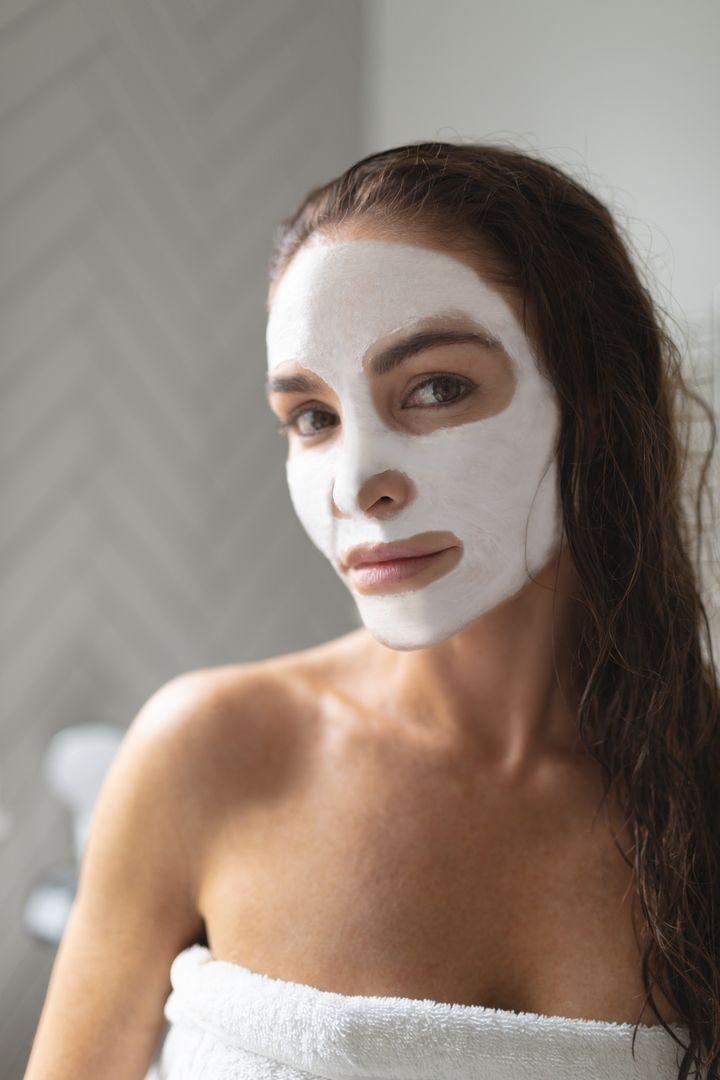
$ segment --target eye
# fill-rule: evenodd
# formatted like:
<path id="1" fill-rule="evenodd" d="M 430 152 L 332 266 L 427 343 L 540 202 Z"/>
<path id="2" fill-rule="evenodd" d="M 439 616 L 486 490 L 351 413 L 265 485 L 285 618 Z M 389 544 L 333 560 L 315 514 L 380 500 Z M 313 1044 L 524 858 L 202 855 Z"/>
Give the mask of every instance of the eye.
<path id="1" fill-rule="evenodd" d="M 402 408 L 440 408 L 453 405 L 465 399 L 482 388 L 470 380 L 446 373 L 437 373 L 425 379 L 414 387 Z M 337 426 L 338 417 L 326 409 L 305 405 L 291 414 L 287 421 L 278 422 L 277 426 L 278 432 L 285 433 L 291 430 L 296 432 L 301 439 L 309 439 L 327 428 Z M 413 398 L 421 397 L 420 391 L 424 391 L 430 398 L 430 402 L 409 404 Z M 303 431 L 302 418 L 308 416 L 326 418 L 325 422 L 315 419 L 308 422 Z M 453 392 L 453 387 L 459 387 L 461 392 Z M 435 386 L 440 387 L 439 391 L 429 389 Z M 446 400 L 437 401 L 438 395 Z"/>
<path id="2" fill-rule="evenodd" d="M 310 422 L 310 431 L 302 431 L 299 425 L 299 421 L 301 417 L 312 414 L 319 416 L 334 418 L 335 415 L 324 409 L 304 406 L 293 413 L 288 420 L 277 424 L 278 430 L 282 433 L 292 430 L 296 431 L 301 438 L 309 438 L 318 432 L 329 426 L 336 426 L 323 423 Z"/>
<path id="3" fill-rule="evenodd" d="M 438 401 L 437 400 L 437 391 L 432 391 L 429 395 L 431 399 L 429 403 L 412 406 L 422 408 L 433 407 L 437 408 L 446 405 L 451 405 L 466 398 L 479 387 L 470 380 L 445 373 L 438 373 L 426 379 L 415 387 L 403 408 L 409 407 L 406 403 L 411 401 L 419 391 L 435 386 L 440 386 L 439 395 L 447 400 Z M 448 398 L 452 393 L 453 385 L 464 388 L 464 392 Z"/>

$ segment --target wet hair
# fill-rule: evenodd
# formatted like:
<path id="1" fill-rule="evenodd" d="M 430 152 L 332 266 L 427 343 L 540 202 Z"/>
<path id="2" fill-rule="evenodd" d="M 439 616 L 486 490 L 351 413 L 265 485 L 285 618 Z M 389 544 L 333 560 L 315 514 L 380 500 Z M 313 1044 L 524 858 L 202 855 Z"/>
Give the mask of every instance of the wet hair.
<path id="1" fill-rule="evenodd" d="M 633 842 L 626 854 L 612 829 L 613 842 L 630 868 L 641 913 L 641 935 L 635 925 L 646 1004 L 684 1051 L 677 1078 L 685 1080 L 692 1066 L 708 1069 L 707 1080 L 718 1080 L 720 1065 L 720 747 L 718 678 L 702 584 L 703 500 L 711 496 L 710 471 L 717 436 L 712 408 L 682 375 L 683 353 L 668 328 L 670 318 L 652 296 L 609 209 L 583 185 L 555 165 L 511 147 L 478 143 L 425 142 L 396 147 L 363 158 L 336 178 L 311 190 L 278 229 L 269 263 L 270 288 L 298 249 L 315 233 L 331 237 L 345 226 L 364 222 L 402 240 L 411 234 L 482 258 L 484 277 L 497 288 L 514 290 L 522 303 L 523 323 L 558 394 L 562 413 L 558 458 L 564 537 L 580 581 L 582 617 L 571 669 L 578 688 L 577 721 L 580 739 L 601 768 L 604 804 L 612 792 Z M 691 405 L 700 408 L 711 436 L 694 482 L 690 485 L 691 440 L 681 435 Z M 689 1032 L 687 1045 L 668 1029 L 652 997 L 658 985 Z"/>

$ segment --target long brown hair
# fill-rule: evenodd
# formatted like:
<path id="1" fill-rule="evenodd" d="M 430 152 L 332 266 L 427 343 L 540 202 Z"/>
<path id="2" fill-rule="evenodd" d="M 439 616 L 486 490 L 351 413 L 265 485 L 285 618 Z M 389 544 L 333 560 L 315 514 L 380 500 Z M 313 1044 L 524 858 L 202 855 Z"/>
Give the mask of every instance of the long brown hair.
<path id="1" fill-rule="evenodd" d="M 718 678 L 701 580 L 702 505 L 717 434 L 712 409 L 682 376 L 682 352 L 667 329 L 665 312 L 652 297 L 607 206 L 558 167 L 508 146 L 429 142 L 402 146 L 368 156 L 331 181 L 310 191 L 278 230 L 269 265 L 270 285 L 309 236 L 361 218 L 391 230 L 419 229 L 448 246 L 481 254 L 491 282 L 517 290 L 542 362 L 559 395 L 562 414 L 558 464 L 566 540 L 581 582 L 584 617 L 574 663 L 579 689 L 578 727 L 584 745 L 601 767 L 605 801 L 613 790 L 633 839 L 632 859 L 614 842 L 632 871 L 644 922 L 642 974 L 646 1002 L 673 1039 L 652 998 L 652 986 L 659 985 L 690 1033 L 677 1080 L 688 1078 L 690 1067 L 707 1068 L 707 1080 L 720 1080 L 720 746 Z M 690 401 L 701 407 L 709 424 L 710 442 L 699 476 L 693 514 L 686 512 L 689 448 L 680 437 L 680 422 Z"/>

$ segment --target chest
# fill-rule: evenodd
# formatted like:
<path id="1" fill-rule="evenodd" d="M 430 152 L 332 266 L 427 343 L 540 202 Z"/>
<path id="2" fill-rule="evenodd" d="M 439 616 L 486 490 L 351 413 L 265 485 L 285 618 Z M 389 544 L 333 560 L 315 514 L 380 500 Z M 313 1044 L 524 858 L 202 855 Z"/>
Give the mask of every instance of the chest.
<path id="1" fill-rule="evenodd" d="M 632 927 L 632 872 L 614 846 L 605 813 L 596 814 L 599 789 L 588 791 L 578 778 L 544 794 L 521 795 L 486 784 L 473 771 L 421 766 L 362 766 L 356 758 L 351 765 L 321 774 L 283 799 L 226 814 L 208 850 L 201 892 L 201 909 L 213 955 L 275 977 L 343 993 L 414 997 L 571 1017 L 636 1022 L 643 996 L 638 949 Z M 646 1009 L 642 1022 L 655 1022 Z M 667 1019 L 674 1018 L 661 997 Z"/>

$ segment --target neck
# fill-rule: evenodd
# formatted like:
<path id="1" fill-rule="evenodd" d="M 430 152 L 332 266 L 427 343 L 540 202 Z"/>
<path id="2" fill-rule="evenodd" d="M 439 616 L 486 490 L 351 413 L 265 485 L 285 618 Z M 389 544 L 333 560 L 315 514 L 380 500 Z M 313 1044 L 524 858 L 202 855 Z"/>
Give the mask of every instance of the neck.
<path id="1" fill-rule="evenodd" d="M 380 666 L 376 685 L 383 687 L 383 709 L 439 745 L 461 748 L 509 775 L 517 776 L 543 761 L 587 754 L 578 739 L 576 723 L 576 695 L 570 675 L 580 612 L 578 580 L 566 548 L 515 596 L 480 617 L 441 644 L 406 652 L 387 648 L 368 636 L 374 662 Z"/>

